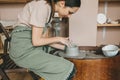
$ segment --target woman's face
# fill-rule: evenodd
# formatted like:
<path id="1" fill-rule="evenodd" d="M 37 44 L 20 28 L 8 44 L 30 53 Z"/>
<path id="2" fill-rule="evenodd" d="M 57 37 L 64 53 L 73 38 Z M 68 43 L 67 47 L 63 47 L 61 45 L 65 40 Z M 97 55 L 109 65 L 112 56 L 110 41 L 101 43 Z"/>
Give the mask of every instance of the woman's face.
<path id="1" fill-rule="evenodd" d="M 69 17 L 77 11 L 78 11 L 79 7 L 69 7 L 65 6 L 65 1 L 60 1 L 56 3 L 55 6 L 55 11 L 58 12 L 59 16 L 62 17 Z"/>
<path id="2" fill-rule="evenodd" d="M 79 7 L 66 7 L 59 9 L 58 13 L 60 17 L 69 17 L 77 11 L 78 11 Z"/>

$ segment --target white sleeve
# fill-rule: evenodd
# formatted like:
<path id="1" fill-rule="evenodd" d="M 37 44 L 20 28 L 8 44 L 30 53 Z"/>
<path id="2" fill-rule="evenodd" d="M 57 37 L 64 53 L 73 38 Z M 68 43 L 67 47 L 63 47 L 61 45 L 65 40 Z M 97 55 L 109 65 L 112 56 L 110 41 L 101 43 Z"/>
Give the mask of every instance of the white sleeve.
<path id="1" fill-rule="evenodd" d="M 45 4 L 41 4 L 37 3 L 35 5 L 31 5 L 30 8 L 30 19 L 29 17 L 30 21 L 29 19 L 29 24 L 34 25 L 38 27 L 45 27 L 45 23 L 46 23 L 48 15 L 48 9 L 46 5 Z"/>

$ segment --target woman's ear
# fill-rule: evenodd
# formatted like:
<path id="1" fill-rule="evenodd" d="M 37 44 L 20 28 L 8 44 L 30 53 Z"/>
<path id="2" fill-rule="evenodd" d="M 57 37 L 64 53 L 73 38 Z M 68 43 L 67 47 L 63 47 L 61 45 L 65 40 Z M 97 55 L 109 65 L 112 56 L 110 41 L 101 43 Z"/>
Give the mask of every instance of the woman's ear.
<path id="1" fill-rule="evenodd" d="M 65 7 L 65 1 L 59 1 L 59 3 L 58 3 L 60 7 Z"/>

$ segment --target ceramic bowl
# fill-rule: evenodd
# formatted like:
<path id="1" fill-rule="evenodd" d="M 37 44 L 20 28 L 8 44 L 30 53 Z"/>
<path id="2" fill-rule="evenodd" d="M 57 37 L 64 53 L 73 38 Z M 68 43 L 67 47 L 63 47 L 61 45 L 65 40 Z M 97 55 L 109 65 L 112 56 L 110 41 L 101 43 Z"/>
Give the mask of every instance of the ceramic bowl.
<path id="1" fill-rule="evenodd" d="M 103 47 L 102 50 L 104 55 L 108 57 L 112 57 L 118 54 L 119 50 L 119 49 L 120 48 L 115 45 L 107 45 Z"/>

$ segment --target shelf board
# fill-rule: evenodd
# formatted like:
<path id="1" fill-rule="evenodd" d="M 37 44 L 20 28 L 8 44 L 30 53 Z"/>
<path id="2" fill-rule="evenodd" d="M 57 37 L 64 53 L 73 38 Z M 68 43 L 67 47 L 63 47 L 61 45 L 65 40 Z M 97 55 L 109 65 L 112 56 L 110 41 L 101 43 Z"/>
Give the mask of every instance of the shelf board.
<path id="1" fill-rule="evenodd" d="M 120 0 L 99 0 L 99 2 L 106 2 L 104 1 L 111 2 L 119 2 Z"/>
<path id="2" fill-rule="evenodd" d="M 98 27 L 120 27 L 120 24 L 97 24 Z"/>
<path id="3" fill-rule="evenodd" d="M 0 4 L 2 4 L 9 3 L 7 4 L 12 3 L 27 3 L 28 1 L 32 1 L 30 0 L 0 0 Z"/>

